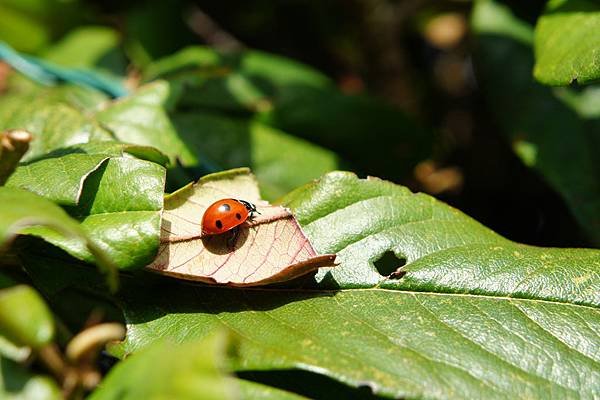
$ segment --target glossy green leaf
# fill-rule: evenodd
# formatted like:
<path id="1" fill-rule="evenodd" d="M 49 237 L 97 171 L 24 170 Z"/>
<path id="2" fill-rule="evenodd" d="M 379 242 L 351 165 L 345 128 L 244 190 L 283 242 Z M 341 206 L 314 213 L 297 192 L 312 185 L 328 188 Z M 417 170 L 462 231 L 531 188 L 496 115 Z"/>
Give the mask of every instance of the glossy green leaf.
<path id="1" fill-rule="evenodd" d="M 200 161 L 215 170 L 247 166 L 253 169 L 261 186 L 262 196 L 267 199 L 276 199 L 296 187 L 316 178 L 338 167 L 338 158 L 334 153 L 260 123 L 232 117 L 227 118 L 215 113 L 177 113 L 172 117 L 177 130 L 187 145 L 197 154 Z"/>
<path id="2" fill-rule="evenodd" d="M 61 208 L 49 201 L 26 191 L 16 188 L 0 187 L 0 203 L 4 205 L 0 211 L 2 216 L 0 226 L 0 245 L 3 249 L 11 239 L 22 230 L 28 227 L 43 224 L 48 224 L 60 232 L 71 233 L 75 236 L 81 236 L 82 241 L 84 236 L 82 231 L 74 220 L 69 217 Z"/>
<path id="3" fill-rule="evenodd" d="M 167 161 L 163 155 L 151 148 L 106 142 L 105 143 L 81 145 L 59 150 L 45 158 L 20 166 L 7 182 L 8 186 L 18 186 L 35 192 L 67 206 L 69 213 L 81 221 L 81 227 L 108 256 L 122 269 L 139 268 L 151 262 L 158 248 L 160 220 L 165 182 L 165 168 L 154 162 L 134 158 L 131 154 L 161 162 Z M 59 235 L 46 228 L 38 227 L 29 230 L 81 260 L 94 262 L 94 257 L 80 241 Z"/>
<path id="4" fill-rule="evenodd" d="M 98 389 L 90 396 L 90 400 L 106 400 L 110 399 L 119 400 L 148 398 L 153 399 L 171 398 L 182 399 L 213 399 L 217 400 L 235 398 L 237 392 L 234 381 L 227 378 L 223 371 L 229 338 L 222 333 L 218 335 L 211 335 L 203 340 L 179 345 L 169 342 L 158 343 L 118 364 L 109 374 Z"/>
<path id="5" fill-rule="evenodd" d="M 29 190 L 65 206 L 68 212 L 79 220 L 83 229 L 99 248 L 103 250 L 119 267 L 124 269 L 142 267 L 152 260 L 158 248 L 158 239 L 165 180 L 165 169 L 159 164 L 168 162 L 164 155 L 152 148 L 108 142 L 101 142 L 60 149 L 40 159 L 21 165 L 7 182 L 7 186 L 18 187 Z M 94 262 L 95 258 L 83 242 L 75 237 L 64 236 L 46 227 L 28 228 L 27 233 L 39 236 L 84 261 Z"/>
<path id="6" fill-rule="evenodd" d="M 452 208 L 432 198 L 374 178 L 362 180 L 351 174 L 336 172 L 291 193 L 283 203 L 291 207 L 313 244 L 321 251 L 336 251 L 341 265 L 317 275 L 314 287 L 304 283 L 303 288 L 239 290 L 159 283 L 154 286 L 132 282 L 122 294 L 124 315 L 128 323 L 128 339 L 116 352 L 123 354 L 137 351 L 162 337 L 181 342 L 204 337 L 223 325 L 241 336 L 240 360 L 235 367 L 242 371 L 301 369 L 325 375 L 355 387 L 367 385 L 375 394 L 392 397 L 419 398 L 589 398 L 600 383 L 598 348 L 600 344 L 600 250 L 539 248 L 510 242 Z M 390 251 L 395 252 L 402 276 L 380 272 L 379 259 Z M 160 290 L 161 296 L 147 295 Z"/>
<path id="7" fill-rule="evenodd" d="M 289 392 L 258 383 L 234 378 L 225 373 L 225 368 L 229 362 L 228 348 L 233 346 L 229 337 L 222 331 L 200 340 L 182 344 L 176 344 L 169 341 L 158 342 L 141 352 L 118 364 L 95 391 L 91 395 L 90 400 L 150 398 L 155 399 L 161 398 L 194 399 L 219 399 L 240 398 L 249 400 L 254 399 L 280 399 L 299 400 L 305 398 Z"/>
<path id="8" fill-rule="evenodd" d="M 538 21 L 535 30 L 535 44 L 536 62 L 534 72 L 536 79 L 545 84 L 552 85 L 567 85 L 575 81 L 581 84 L 592 82 L 600 78 L 599 50 L 600 46 L 600 6 L 596 1 L 584 0 L 550 0 L 545 12 Z"/>
<path id="9" fill-rule="evenodd" d="M 49 153 L 33 161 L 22 163 L 11 176 L 6 185 L 20 187 L 50 199 L 65 206 L 75 206 L 79 204 L 86 179 L 94 172 L 103 168 L 105 163 L 111 158 L 131 158 L 135 156 L 141 159 L 164 165 L 168 162 L 164 155 L 152 148 L 141 146 L 123 144 L 115 142 L 100 142 L 91 144 L 76 145 L 59 149 Z"/>
<path id="10" fill-rule="evenodd" d="M 141 296 L 135 301 L 127 304 L 126 317 L 131 325 L 128 351 L 134 350 L 160 337 L 183 341 L 208 335 L 215 328 L 225 326 L 244 336 L 240 369 L 262 369 L 299 368 L 326 374 L 354 386 L 367 384 L 378 394 L 395 397 L 462 398 L 502 398 L 517 397 L 544 398 L 553 394 L 562 398 L 588 397 L 598 384 L 596 350 L 600 340 L 597 329 L 600 314 L 597 309 L 565 304 L 523 299 L 498 298 L 474 295 L 452 295 L 437 293 L 415 293 L 377 289 L 333 291 L 239 291 L 220 289 L 165 288 L 161 288 L 162 299 Z"/>
<path id="11" fill-rule="evenodd" d="M 46 376 L 38 375 L 34 375 L 14 362 L 0 356 L 0 398 L 8 400 L 59 400 L 63 398 L 60 389 L 53 380 Z"/>
<path id="12" fill-rule="evenodd" d="M 28 161 L 59 148 L 95 140 L 114 140 L 113 136 L 96 122 L 90 115 L 90 111 L 106 100 L 105 96 L 95 91 L 76 86 L 64 85 L 50 88 L 33 86 L 27 84 L 13 88 L 0 97 L 0 129 L 25 129 L 33 135 L 33 139 L 29 152 L 24 156 L 24 161 Z"/>
<path id="13" fill-rule="evenodd" d="M 85 181 L 91 173 L 97 170 L 109 157 L 103 154 L 83 154 L 76 152 L 62 156 L 46 158 L 23 164 L 16 169 L 7 182 L 7 186 L 19 187 L 48 198 L 59 204 L 70 206 L 74 206 L 78 204 Z"/>
<path id="14" fill-rule="evenodd" d="M 573 99 L 579 96 L 566 87 L 557 92 L 533 82 L 531 78 L 533 63 L 532 42 L 524 40 L 525 23 L 511 14 L 508 8 L 489 0 L 479 0 L 474 8 L 472 24 L 477 34 L 478 44 L 476 58 L 480 83 L 488 97 L 495 120 L 512 143 L 515 151 L 525 164 L 539 172 L 546 180 L 564 199 L 575 217 L 594 242 L 600 243 L 600 161 L 594 153 L 594 143 L 600 132 L 598 116 L 581 108 Z M 599 107 L 587 102 L 592 110 Z"/>
<path id="15" fill-rule="evenodd" d="M 317 182 L 290 194 L 283 202 L 291 208 L 319 253 L 337 253 L 341 265 L 327 272 L 323 271 L 318 278 L 325 287 L 380 287 L 393 289 L 459 293 L 465 292 L 497 296 L 532 298 L 589 305 L 600 306 L 600 250 L 543 248 L 519 244 L 507 240 L 455 209 L 424 194 L 414 194 L 405 188 L 374 178 L 362 180 L 350 173 L 336 172 L 327 175 Z M 406 263 L 400 271 L 405 274 L 402 280 L 382 274 L 372 263 L 391 251 L 396 255 L 398 268 Z"/>
<path id="16" fill-rule="evenodd" d="M 18 346 L 26 346 L 34 348 L 40 348 L 46 345 L 52 341 L 54 337 L 54 321 L 51 313 L 41 296 L 31 287 L 24 285 L 18 285 L 13 287 L 0 290 L 0 336 L 2 336 Z"/>
<path id="17" fill-rule="evenodd" d="M 173 164 L 177 158 L 185 165 L 195 162 L 195 158 L 180 139 L 164 109 L 164 105 L 169 96 L 169 86 L 164 82 L 156 82 L 140 88 L 129 96 L 112 101 L 108 101 L 105 95 L 95 90 L 72 85 L 59 85 L 51 88 L 41 87 L 19 79 L 13 79 L 13 83 L 6 94 L 0 97 L 0 129 L 25 129 L 32 133 L 34 137 L 30 151 L 25 155 L 24 161 L 33 160 L 60 148 L 91 142 L 110 141 L 118 140 L 127 143 L 154 147 L 168 155 Z"/>
<path id="18" fill-rule="evenodd" d="M 65 240 L 93 256 L 95 261 L 109 273 L 109 283 L 113 288 L 116 283 L 114 272 L 114 266 L 107 256 L 89 237 L 79 224 L 54 203 L 46 199 L 24 190 L 11 187 L 0 187 L 0 202 L 3 206 L 0 210 L 0 250 L 5 250 L 12 239 L 19 234 L 29 234 L 41 237 L 50 242 L 57 240 Z"/>

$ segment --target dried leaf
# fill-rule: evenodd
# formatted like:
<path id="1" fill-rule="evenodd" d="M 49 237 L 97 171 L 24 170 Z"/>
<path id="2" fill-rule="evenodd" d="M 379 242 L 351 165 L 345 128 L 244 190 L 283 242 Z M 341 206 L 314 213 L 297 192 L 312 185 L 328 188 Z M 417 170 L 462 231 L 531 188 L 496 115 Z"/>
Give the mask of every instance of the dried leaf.
<path id="1" fill-rule="evenodd" d="M 147 267 L 160 273 L 184 279 L 236 286 L 253 286 L 286 281 L 314 271 L 320 267 L 334 266 L 335 255 L 318 255 L 289 210 L 278 206 L 272 206 L 261 199 L 254 176 L 245 168 L 206 176 L 193 185 L 189 185 L 165 198 L 165 208 L 161 229 L 161 244 L 157 258 Z M 254 219 L 243 224 L 237 237 L 232 242 L 230 234 L 202 236 L 201 220 L 206 208 L 214 202 L 224 198 L 238 198 L 254 203 L 260 213 Z"/>

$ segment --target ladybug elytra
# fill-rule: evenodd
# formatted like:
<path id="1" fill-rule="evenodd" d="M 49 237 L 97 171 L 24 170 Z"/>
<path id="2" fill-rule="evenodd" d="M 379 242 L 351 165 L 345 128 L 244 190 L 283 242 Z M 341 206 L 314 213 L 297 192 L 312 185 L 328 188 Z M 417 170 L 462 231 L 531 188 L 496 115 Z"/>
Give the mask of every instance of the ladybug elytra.
<path id="1" fill-rule="evenodd" d="M 214 235 L 223 233 L 231 230 L 237 227 L 246 221 L 254 217 L 254 213 L 258 213 L 255 205 L 246 201 L 238 199 L 227 198 L 216 201 L 207 208 L 202 219 L 202 235 Z"/>

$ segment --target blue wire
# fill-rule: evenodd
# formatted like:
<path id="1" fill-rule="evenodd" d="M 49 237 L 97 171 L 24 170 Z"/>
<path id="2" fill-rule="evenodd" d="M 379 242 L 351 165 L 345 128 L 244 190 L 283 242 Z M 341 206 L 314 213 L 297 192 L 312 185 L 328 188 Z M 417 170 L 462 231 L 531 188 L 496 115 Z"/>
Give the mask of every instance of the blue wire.
<path id="1" fill-rule="evenodd" d="M 107 94 L 112 97 L 120 97 L 125 96 L 129 93 L 122 83 L 121 79 L 101 75 L 93 71 L 76 68 L 70 68 L 62 67 L 35 57 L 20 54 L 4 42 L 0 42 L 0 60 L 3 60 L 14 68 L 31 79 L 41 84 L 48 85 L 56 84 L 61 81 L 72 83 L 94 88 Z"/>

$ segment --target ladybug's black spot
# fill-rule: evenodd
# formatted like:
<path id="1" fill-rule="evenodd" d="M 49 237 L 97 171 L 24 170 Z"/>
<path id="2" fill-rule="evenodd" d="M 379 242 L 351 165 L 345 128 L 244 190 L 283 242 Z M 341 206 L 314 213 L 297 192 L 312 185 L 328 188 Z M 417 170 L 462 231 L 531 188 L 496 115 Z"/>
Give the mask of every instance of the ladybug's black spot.
<path id="1" fill-rule="evenodd" d="M 223 225 L 221 221 L 222 220 L 216 220 L 215 224 L 218 229 L 222 229 Z"/>
<path id="2" fill-rule="evenodd" d="M 238 220 L 241 220 L 242 218 L 241 214 L 240 213 L 236 213 L 236 215 L 235 215 Z"/>

